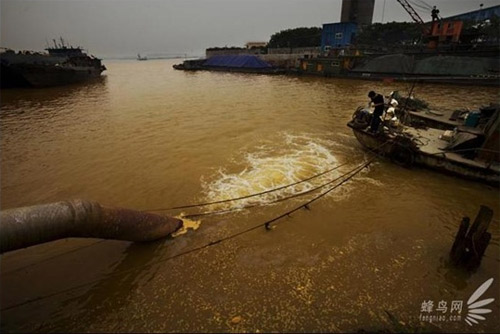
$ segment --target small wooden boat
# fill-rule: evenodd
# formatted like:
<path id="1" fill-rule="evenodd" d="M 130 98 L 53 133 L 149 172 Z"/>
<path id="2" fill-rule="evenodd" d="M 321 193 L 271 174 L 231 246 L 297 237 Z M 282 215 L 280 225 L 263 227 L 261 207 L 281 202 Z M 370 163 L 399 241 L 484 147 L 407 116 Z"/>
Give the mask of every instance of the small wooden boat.
<path id="1" fill-rule="evenodd" d="M 369 131 L 371 115 L 370 111 L 361 107 L 355 112 L 351 121 L 347 124 L 352 130 L 359 142 L 365 147 L 391 159 L 395 163 L 408 167 L 419 165 L 444 172 L 498 186 L 500 185 L 500 127 L 499 106 L 482 127 L 469 127 L 465 126 L 455 127 L 453 131 L 426 127 L 415 127 L 403 125 L 392 127 L 386 122 L 381 123 L 378 132 L 374 133 Z"/>

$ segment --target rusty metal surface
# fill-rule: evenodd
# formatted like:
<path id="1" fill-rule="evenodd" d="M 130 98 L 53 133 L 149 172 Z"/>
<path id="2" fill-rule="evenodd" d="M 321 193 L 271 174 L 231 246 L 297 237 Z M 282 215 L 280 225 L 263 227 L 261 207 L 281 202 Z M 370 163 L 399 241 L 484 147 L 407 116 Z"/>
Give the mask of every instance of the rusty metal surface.
<path id="1" fill-rule="evenodd" d="M 133 241 L 150 241 L 165 237 L 179 229 L 182 225 L 182 221 L 174 218 L 161 216 L 149 213 L 120 208 L 103 207 L 97 202 L 82 200 L 73 200 L 48 204 L 5 210 L 0 213 L 0 249 L 1 253 L 63 238 L 80 237 L 111 239 Z"/>

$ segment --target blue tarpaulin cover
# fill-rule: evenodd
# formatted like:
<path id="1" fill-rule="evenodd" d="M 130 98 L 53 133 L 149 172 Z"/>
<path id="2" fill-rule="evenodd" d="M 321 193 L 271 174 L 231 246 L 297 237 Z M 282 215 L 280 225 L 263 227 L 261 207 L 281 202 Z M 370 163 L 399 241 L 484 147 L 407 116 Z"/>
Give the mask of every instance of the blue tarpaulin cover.
<path id="1" fill-rule="evenodd" d="M 206 66 L 227 67 L 238 68 L 253 68 L 257 69 L 262 68 L 271 68 L 272 66 L 266 62 L 262 60 L 256 56 L 250 55 L 222 55 L 218 56 L 214 56 L 206 60 L 203 65 Z"/>

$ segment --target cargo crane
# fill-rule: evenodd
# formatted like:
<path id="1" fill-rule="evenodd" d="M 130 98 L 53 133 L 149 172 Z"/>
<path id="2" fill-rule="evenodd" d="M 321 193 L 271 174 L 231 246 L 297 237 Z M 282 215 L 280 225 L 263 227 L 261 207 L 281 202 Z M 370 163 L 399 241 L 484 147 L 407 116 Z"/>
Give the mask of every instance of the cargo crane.
<path id="1" fill-rule="evenodd" d="M 440 21 L 434 19 L 438 17 L 439 12 L 435 7 L 432 11 L 433 19 L 430 27 L 426 24 L 420 16 L 415 10 L 408 0 L 396 0 L 407 12 L 410 16 L 419 26 L 422 30 L 422 35 L 423 39 L 428 41 L 428 48 L 436 48 L 439 43 L 457 43 L 459 39 L 463 25 L 463 21 Z M 425 2 L 421 1 L 428 6 Z"/>
<path id="2" fill-rule="evenodd" d="M 432 28 L 430 29 L 428 28 L 423 20 L 410 3 L 406 0 L 396 0 L 407 12 L 410 16 L 418 25 L 421 28 L 423 35 L 424 38 L 428 36 L 432 30 Z"/>
<path id="3" fill-rule="evenodd" d="M 401 4 L 403 8 L 404 8 L 414 21 L 422 26 L 425 26 L 425 24 L 421 17 L 420 16 L 411 5 L 407 0 L 397 0 L 397 2 Z"/>

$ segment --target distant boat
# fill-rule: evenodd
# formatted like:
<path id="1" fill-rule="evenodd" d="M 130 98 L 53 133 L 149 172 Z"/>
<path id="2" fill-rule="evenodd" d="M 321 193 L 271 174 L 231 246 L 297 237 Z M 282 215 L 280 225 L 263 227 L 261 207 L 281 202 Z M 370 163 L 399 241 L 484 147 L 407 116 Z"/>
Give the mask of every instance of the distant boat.
<path id="1" fill-rule="evenodd" d="M 46 47 L 47 53 L 42 53 L 30 51 L 22 51 L 18 52 L 8 49 L 0 53 L 1 67 L 1 79 L 0 83 L 2 88 L 16 87 L 43 87 L 64 85 L 87 80 L 91 78 L 99 77 L 102 71 L 106 70 L 100 59 L 86 54 L 81 47 L 74 47 L 66 45 L 61 37 L 61 43 L 57 43 L 54 39 L 54 47 Z"/>
<path id="2" fill-rule="evenodd" d="M 147 56 L 142 57 L 139 53 L 137 56 L 137 60 L 142 61 L 148 60 Z"/>
<path id="3" fill-rule="evenodd" d="M 173 65 L 174 69 L 183 70 L 188 70 L 192 71 L 197 70 L 218 71 L 229 72 L 254 73 L 265 74 L 284 74 L 286 70 L 274 67 L 270 64 L 262 60 L 258 57 L 254 55 L 219 55 L 217 56 L 213 56 L 207 59 L 189 60 L 184 61 L 183 64 L 179 64 Z"/>

